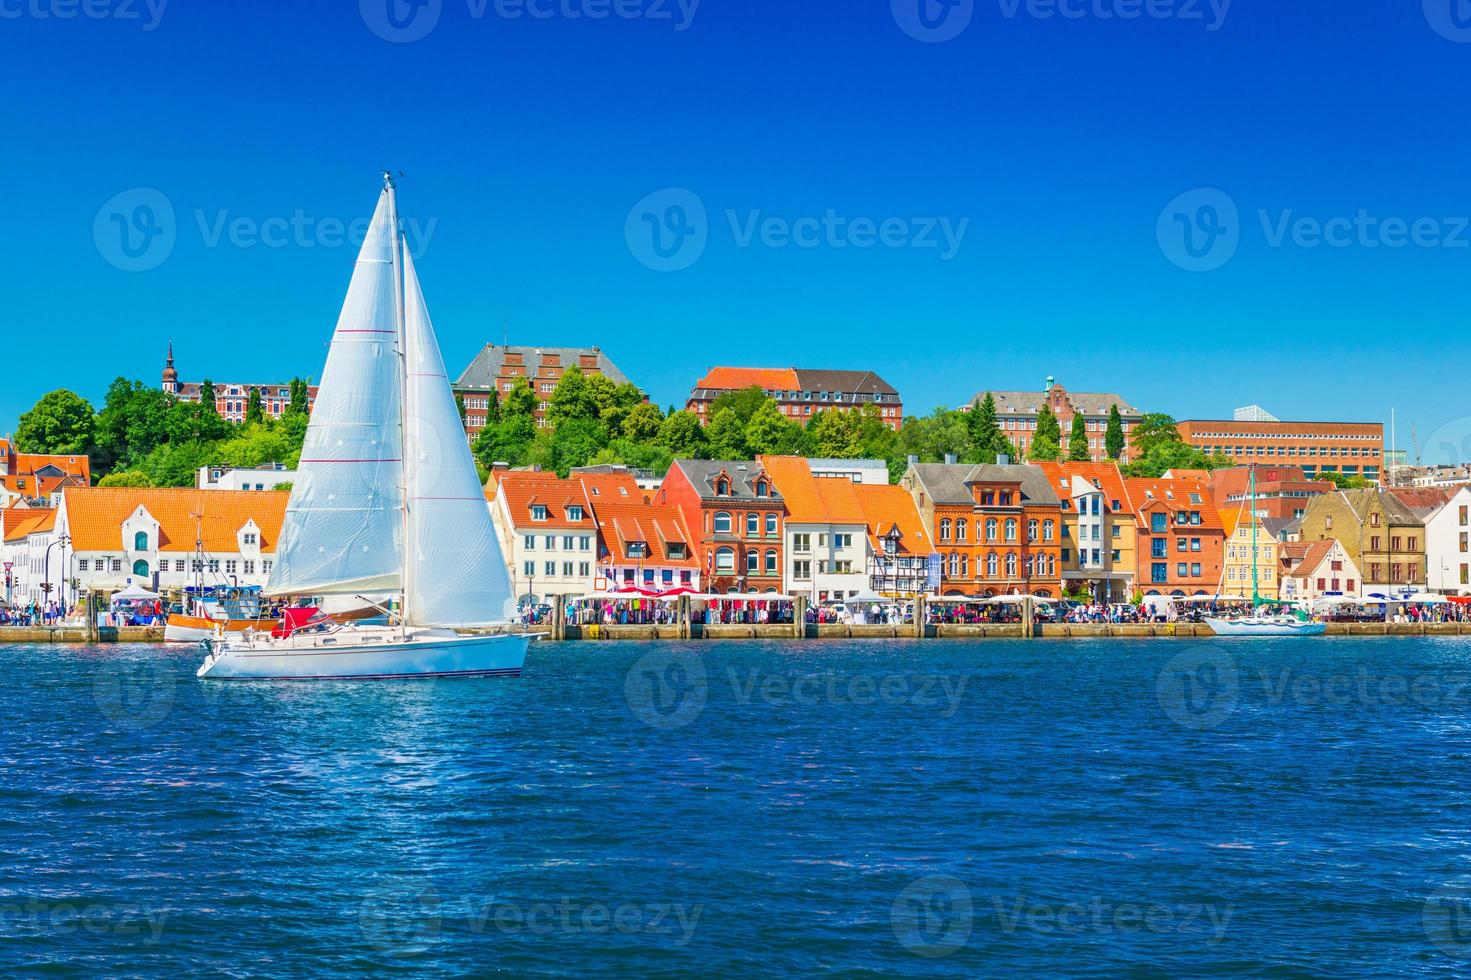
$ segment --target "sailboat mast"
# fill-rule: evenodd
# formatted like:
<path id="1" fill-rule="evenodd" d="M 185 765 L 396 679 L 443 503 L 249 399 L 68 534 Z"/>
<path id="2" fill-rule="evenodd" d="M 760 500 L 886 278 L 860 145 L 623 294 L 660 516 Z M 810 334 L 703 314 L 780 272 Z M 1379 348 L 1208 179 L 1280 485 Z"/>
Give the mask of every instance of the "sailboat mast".
<path id="1" fill-rule="evenodd" d="M 396 190 L 390 171 L 383 174 L 388 199 L 391 235 L 392 239 L 391 250 L 396 339 L 399 359 L 400 381 L 400 491 L 402 531 L 405 553 L 412 545 L 409 539 L 409 509 L 407 471 L 409 463 L 406 421 L 410 410 L 406 402 L 408 395 L 405 306 L 402 252 L 402 233 L 396 201 Z M 400 614 L 401 630 L 405 625 L 403 613 L 407 608 L 411 585 L 409 579 L 412 562 L 405 560 L 401 571 L 402 603 Z"/>
<path id="2" fill-rule="evenodd" d="M 1260 602 L 1258 563 L 1256 498 L 1255 485 L 1255 464 L 1251 464 L 1249 470 L 1250 494 L 1251 540 L 1252 560 L 1253 602 L 1253 608 Z"/>

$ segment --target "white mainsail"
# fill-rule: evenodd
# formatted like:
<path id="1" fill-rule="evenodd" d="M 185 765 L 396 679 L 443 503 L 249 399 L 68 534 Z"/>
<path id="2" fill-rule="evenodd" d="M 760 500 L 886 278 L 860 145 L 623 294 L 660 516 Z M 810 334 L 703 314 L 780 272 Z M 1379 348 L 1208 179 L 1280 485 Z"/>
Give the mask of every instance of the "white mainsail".
<path id="1" fill-rule="evenodd" d="M 394 253 L 398 237 L 391 187 L 383 191 L 359 254 L 319 386 L 266 592 L 272 595 L 319 595 L 393 591 L 401 588 L 403 510 L 402 489 L 401 371 L 398 350 L 398 302 Z"/>
<path id="2" fill-rule="evenodd" d="M 404 435 L 408 516 L 404 582 L 404 618 L 409 625 L 446 627 L 480 625 L 507 620 L 512 591 L 507 568 L 493 528 L 486 498 L 473 460 L 411 257 L 403 248 L 405 368 Z"/>

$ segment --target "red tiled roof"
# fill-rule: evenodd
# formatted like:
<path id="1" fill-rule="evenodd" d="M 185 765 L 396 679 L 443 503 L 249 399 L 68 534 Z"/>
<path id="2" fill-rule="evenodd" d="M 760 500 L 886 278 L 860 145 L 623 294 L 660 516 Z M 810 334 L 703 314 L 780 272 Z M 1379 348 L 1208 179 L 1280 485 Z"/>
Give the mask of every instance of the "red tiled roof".
<path id="1" fill-rule="evenodd" d="M 695 386 L 700 389 L 737 390 L 755 386 L 768 390 L 798 390 L 800 386 L 795 369 L 788 368 L 760 368 L 714 367 Z"/>
<path id="2" fill-rule="evenodd" d="M 912 495 L 901 486 L 882 484 L 855 485 L 856 496 L 861 508 L 871 543 L 876 550 L 879 546 L 879 539 L 897 525 L 900 532 L 900 554 L 928 555 L 932 550 L 923 522 Z"/>
<path id="3" fill-rule="evenodd" d="M 259 527 L 261 552 L 269 553 L 275 550 L 289 495 L 283 491 L 234 491 L 161 488 L 69 488 L 62 492 L 73 550 L 80 552 L 114 552 L 122 549 L 121 525 L 141 506 L 159 523 L 159 551 L 194 552 L 197 538 L 201 536 L 206 552 L 232 552 L 238 550 L 237 532 L 251 519 Z"/>
<path id="4" fill-rule="evenodd" d="M 650 550 L 647 560 L 674 567 L 699 568 L 696 543 L 690 536 L 681 511 L 673 505 L 661 505 L 644 502 L 640 495 L 627 498 L 604 496 L 592 501 L 598 527 L 613 560 L 625 559 L 628 542 L 645 542 Z M 669 553 L 669 544 L 684 544 L 685 558 L 672 558 Z"/>
<path id="5" fill-rule="evenodd" d="M 595 530 L 595 524 L 582 483 L 575 479 L 561 479 L 556 473 L 511 471 L 501 474 L 498 495 L 504 498 L 512 526 L 518 530 L 544 529 L 590 531 Z M 532 506 L 541 505 L 547 507 L 547 520 L 533 521 Z M 581 506 L 583 520 L 575 521 L 568 519 L 567 511 L 570 506 Z"/>
<path id="6" fill-rule="evenodd" d="M 762 456 L 757 460 L 772 481 L 786 506 L 788 523 L 843 524 L 860 525 L 866 522 L 856 491 L 857 487 L 852 480 L 839 477 L 813 477 L 806 458 L 785 456 Z"/>

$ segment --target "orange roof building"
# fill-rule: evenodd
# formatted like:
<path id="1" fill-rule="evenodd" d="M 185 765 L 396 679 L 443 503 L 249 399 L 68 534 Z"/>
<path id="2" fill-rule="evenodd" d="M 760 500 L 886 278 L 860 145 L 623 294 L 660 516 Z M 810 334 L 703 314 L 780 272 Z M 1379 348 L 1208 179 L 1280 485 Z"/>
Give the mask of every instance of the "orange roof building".
<path id="1" fill-rule="evenodd" d="M 902 486 L 883 484 L 862 484 L 854 488 L 864 518 L 869 546 L 868 571 L 870 588 L 877 593 L 895 597 L 913 597 L 926 592 L 929 582 L 929 568 L 932 549 L 922 518 L 910 493 Z"/>
<path id="2" fill-rule="evenodd" d="M 1135 507 L 1125 480 L 1114 462 L 1037 462 L 1032 464 L 1042 470 L 1059 499 L 1063 525 L 1060 558 L 1065 590 L 1088 593 L 1094 601 L 1111 603 L 1131 601 L 1137 570 L 1136 550 L 1137 530 Z"/>
<path id="3" fill-rule="evenodd" d="M 194 489 L 120 488 L 66 488 L 62 493 L 57 519 L 57 535 L 67 539 L 67 564 L 80 590 L 122 588 L 130 581 L 151 588 L 182 588 L 190 586 L 264 586 L 270 573 L 279 539 L 289 494 L 277 491 L 203 491 Z"/>
<path id="4" fill-rule="evenodd" d="M 869 589 L 869 546 L 866 515 L 859 500 L 860 485 L 847 478 L 814 476 L 806 459 L 799 457 L 763 456 L 758 460 L 772 481 L 786 507 L 783 578 L 788 594 L 809 594 L 815 602 L 848 598 Z"/>
<path id="5" fill-rule="evenodd" d="M 611 480 L 609 474 L 584 477 L 599 533 L 599 552 L 594 586 L 597 592 L 611 592 L 638 589 L 650 592 L 668 592 L 676 589 L 701 590 L 700 564 L 695 541 L 687 527 L 683 513 L 676 506 L 647 502 L 629 476 Z"/>
<path id="6" fill-rule="evenodd" d="M 86 454 L 36 454 L 16 452 L 10 439 L 0 439 L 0 502 L 6 498 L 43 499 L 68 486 L 90 486 L 90 460 Z"/>
<path id="7" fill-rule="evenodd" d="M 710 422 L 711 406 L 720 395 L 756 387 L 774 400 L 786 417 L 804 423 L 818 412 L 825 410 L 847 410 L 873 406 L 885 424 L 897 431 L 902 423 L 902 401 L 897 390 L 872 371 L 784 368 L 752 368 L 719 366 L 711 368 L 692 390 L 686 407 L 705 423 Z"/>
<path id="8" fill-rule="evenodd" d="M 56 539 L 54 531 L 57 513 L 55 509 L 15 505 L 0 511 L 0 582 L 3 586 L 0 596 L 10 603 L 43 602 L 48 595 L 47 584 L 59 591 L 64 575 L 63 555 L 53 555 L 48 563 L 46 556 Z"/>
<path id="9" fill-rule="evenodd" d="M 1135 511 L 1136 532 L 1138 536 L 1136 587 L 1146 595 L 1192 595 L 1215 594 L 1222 583 L 1225 534 L 1208 479 L 1196 473 L 1182 477 L 1172 473 L 1158 479 L 1127 479 L 1125 483 Z"/>
<path id="10" fill-rule="evenodd" d="M 564 479 L 551 472 L 509 470 L 500 473 L 490 505 L 493 522 L 510 567 L 510 576 L 519 600 L 540 602 L 553 595 L 581 596 L 595 591 L 595 565 L 598 553 L 598 528 L 581 479 Z"/>

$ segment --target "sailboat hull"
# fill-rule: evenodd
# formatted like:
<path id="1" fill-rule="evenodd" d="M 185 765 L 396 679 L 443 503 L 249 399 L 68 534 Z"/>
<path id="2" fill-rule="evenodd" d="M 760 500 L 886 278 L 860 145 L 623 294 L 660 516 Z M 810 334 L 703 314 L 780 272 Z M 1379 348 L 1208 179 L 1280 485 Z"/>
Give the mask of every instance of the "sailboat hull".
<path id="1" fill-rule="evenodd" d="M 200 678 L 228 680 L 392 680 L 520 676 L 531 635 L 463 636 L 447 630 L 410 630 L 406 634 L 393 627 L 349 627 L 323 634 L 306 634 L 284 639 L 253 636 L 212 641 L 210 655 L 196 673 Z"/>
<path id="2" fill-rule="evenodd" d="M 1249 636 L 1277 637 L 1284 636 L 1310 636 L 1323 635 L 1326 631 L 1326 625 L 1319 622 L 1304 622 L 1283 618 L 1267 618 L 1257 617 L 1238 619 L 1226 619 L 1214 617 L 1206 617 L 1206 621 L 1216 635 L 1240 637 Z"/>

